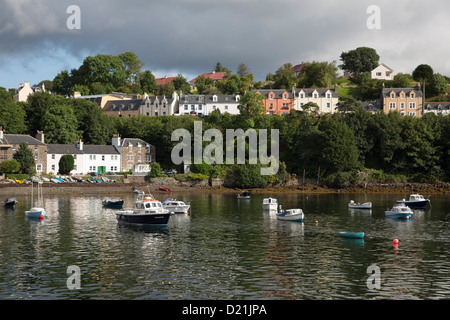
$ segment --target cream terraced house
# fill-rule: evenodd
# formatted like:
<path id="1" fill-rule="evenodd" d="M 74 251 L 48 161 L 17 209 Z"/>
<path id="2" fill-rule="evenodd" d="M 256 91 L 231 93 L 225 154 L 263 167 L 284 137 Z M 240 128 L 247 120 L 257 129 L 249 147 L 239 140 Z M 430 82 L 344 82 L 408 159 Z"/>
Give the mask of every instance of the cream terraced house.
<path id="1" fill-rule="evenodd" d="M 337 111 L 337 107 L 339 100 L 338 96 L 337 85 L 334 89 L 324 88 L 293 88 L 292 90 L 294 94 L 294 108 L 299 111 L 303 110 L 303 106 L 310 102 L 316 103 L 319 107 L 318 114 L 329 113 L 334 113 Z"/>

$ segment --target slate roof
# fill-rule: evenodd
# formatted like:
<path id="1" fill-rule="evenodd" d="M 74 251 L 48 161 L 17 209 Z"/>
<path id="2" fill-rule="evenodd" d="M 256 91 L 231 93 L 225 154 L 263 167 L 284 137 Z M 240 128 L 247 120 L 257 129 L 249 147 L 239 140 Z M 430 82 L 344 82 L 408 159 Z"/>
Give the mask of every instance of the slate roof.
<path id="1" fill-rule="evenodd" d="M 120 154 L 118 150 L 114 146 L 110 145 L 83 145 L 83 150 L 78 149 L 75 144 L 48 144 L 48 154 Z"/>
<path id="2" fill-rule="evenodd" d="M 180 98 L 179 103 L 182 104 L 204 104 L 205 102 L 205 96 L 203 95 L 184 95 Z"/>
<path id="3" fill-rule="evenodd" d="M 426 104 L 425 102 L 424 110 L 450 110 L 450 102 L 427 102 Z"/>
<path id="4" fill-rule="evenodd" d="M 37 139 L 32 137 L 28 135 L 8 134 L 3 134 L 3 139 L 0 139 L 0 144 L 16 144 L 18 145 L 25 141 L 28 145 L 46 145 L 46 144 Z"/>
<path id="5" fill-rule="evenodd" d="M 206 103 L 208 104 L 212 104 L 217 103 L 217 104 L 224 103 L 239 103 L 239 100 L 236 100 L 237 95 L 206 95 L 205 98 Z M 214 101 L 214 96 L 218 97 L 216 101 Z"/>
<path id="6" fill-rule="evenodd" d="M 253 90 L 251 91 L 256 93 L 258 92 L 266 98 L 269 98 L 269 94 L 272 92 L 273 92 L 275 96 L 274 98 L 277 99 L 282 99 L 282 96 L 284 92 L 288 93 L 288 99 L 293 99 L 293 95 L 291 90 L 281 89 L 260 89 L 256 90 Z"/>
<path id="7" fill-rule="evenodd" d="M 333 89 L 323 88 L 316 88 L 318 89 L 310 88 L 297 88 L 295 93 L 296 97 L 299 97 L 299 95 L 302 91 L 305 95 L 305 97 L 313 97 L 313 93 L 316 92 L 318 93 L 320 99 L 321 98 L 325 98 L 327 92 L 330 92 L 332 96 L 332 98 L 338 98 L 338 95 L 337 90 Z"/>
<path id="8" fill-rule="evenodd" d="M 144 104 L 145 100 L 141 99 L 135 99 L 131 100 L 110 100 L 106 102 L 104 107 L 103 110 L 106 111 L 121 111 L 138 110 L 141 105 Z"/>
<path id="9" fill-rule="evenodd" d="M 397 98 L 398 97 L 399 97 L 401 92 L 403 91 L 405 94 L 405 95 L 409 95 L 412 91 L 413 92 L 418 96 L 415 97 L 422 97 L 422 91 L 417 89 L 418 88 L 383 88 L 382 93 L 382 97 L 384 97 L 389 98 L 391 93 L 394 92 Z"/>

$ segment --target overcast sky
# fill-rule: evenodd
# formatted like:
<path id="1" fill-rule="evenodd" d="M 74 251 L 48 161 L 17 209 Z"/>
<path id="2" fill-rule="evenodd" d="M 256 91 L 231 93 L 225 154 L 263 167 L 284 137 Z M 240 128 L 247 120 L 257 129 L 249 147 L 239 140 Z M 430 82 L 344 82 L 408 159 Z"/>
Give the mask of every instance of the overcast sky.
<path id="1" fill-rule="evenodd" d="M 339 61 L 340 53 L 362 46 L 375 48 L 382 62 L 399 72 L 410 73 L 420 64 L 425 63 L 441 74 L 450 75 L 449 33 L 450 29 L 450 2 L 434 0 L 423 1 L 411 0 L 382 1 L 376 0 L 163 0 L 0 0 L 0 85 L 7 88 L 16 87 L 25 81 L 35 84 L 43 80 L 52 80 L 61 71 L 79 67 L 86 56 L 100 54 L 116 54 L 132 51 L 145 63 L 144 69 L 151 70 L 156 77 L 175 76 L 180 73 L 190 80 L 202 72 L 211 72 L 217 62 L 235 72 L 239 63 L 245 63 L 258 80 L 263 80 L 268 72 L 273 73 L 286 62 L 297 64 L 303 61 Z M 67 20 L 72 16 L 66 12 L 69 5 L 77 5 L 81 12 L 80 29 L 67 29 Z M 380 7 L 381 29 L 369 29 L 366 22 L 373 15 L 366 11 L 371 4 Z"/>

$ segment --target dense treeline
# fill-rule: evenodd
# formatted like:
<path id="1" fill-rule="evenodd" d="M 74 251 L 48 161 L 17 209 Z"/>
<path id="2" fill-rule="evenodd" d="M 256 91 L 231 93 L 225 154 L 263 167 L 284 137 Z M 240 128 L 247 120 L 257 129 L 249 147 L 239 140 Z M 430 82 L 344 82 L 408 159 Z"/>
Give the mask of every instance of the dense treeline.
<path id="1" fill-rule="evenodd" d="M 172 168 L 171 151 L 178 142 L 171 142 L 172 131 L 179 128 L 188 129 L 193 139 L 194 121 L 202 121 L 203 132 L 211 128 L 218 128 L 225 138 L 226 129 L 270 129 L 278 129 L 280 138 L 279 148 L 282 165 L 279 174 L 284 177 L 286 171 L 299 177 L 319 177 L 330 182 L 355 181 L 359 177 L 357 172 L 370 172 L 372 177 L 377 180 L 394 179 L 417 181 L 450 181 L 450 116 L 426 114 L 421 118 L 401 116 L 397 113 L 381 113 L 372 114 L 365 111 L 356 103 L 352 105 L 352 112 L 348 112 L 348 108 L 341 108 L 341 112 L 332 115 L 328 114 L 317 117 L 313 112 L 293 110 L 291 114 L 284 116 L 268 116 L 260 113 L 260 101 L 250 93 L 242 97 L 241 115 L 220 115 L 218 111 L 203 119 L 187 116 L 172 116 L 150 117 L 144 116 L 121 118 L 106 116 L 96 104 L 80 99 L 69 99 L 44 93 L 38 93 L 30 97 L 28 103 L 15 104 L 10 95 L 0 90 L 0 125 L 6 133 L 29 134 L 34 136 L 37 130 L 44 131 L 47 143 L 75 143 L 77 139 L 81 139 L 87 144 L 110 144 L 113 133 L 119 133 L 122 137 L 139 138 L 157 147 L 157 161 L 165 168 Z M 213 171 L 197 168 L 198 172 L 220 176 L 229 169 L 230 165 L 214 166 Z M 210 143 L 205 141 L 204 147 Z"/>

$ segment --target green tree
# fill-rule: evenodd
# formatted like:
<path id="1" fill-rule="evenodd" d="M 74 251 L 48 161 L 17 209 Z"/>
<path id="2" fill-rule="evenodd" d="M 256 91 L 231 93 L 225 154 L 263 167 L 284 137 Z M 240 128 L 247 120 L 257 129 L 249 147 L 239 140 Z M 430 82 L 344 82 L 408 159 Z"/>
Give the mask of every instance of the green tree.
<path id="1" fill-rule="evenodd" d="M 197 88 L 198 93 L 201 94 L 209 88 L 213 86 L 214 86 L 214 81 L 210 78 L 206 78 L 206 77 L 202 75 L 196 78 L 195 85 Z"/>
<path id="2" fill-rule="evenodd" d="M 124 67 L 126 75 L 126 79 L 128 83 L 132 83 L 135 84 L 139 83 L 141 76 L 142 72 L 142 68 L 146 64 L 139 60 L 136 54 L 132 52 L 125 52 L 127 53 L 119 54 L 118 56 Z"/>
<path id="3" fill-rule="evenodd" d="M 13 159 L 20 163 L 20 169 L 21 173 L 28 174 L 34 174 L 35 170 L 35 162 L 33 153 L 26 142 L 22 142 L 19 147 L 17 151 L 13 156 Z"/>
<path id="4" fill-rule="evenodd" d="M 240 103 L 238 107 L 240 114 L 244 117 L 260 116 L 265 110 L 263 102 L 264 101 L 264 97 L 260 94 L 252 92 L 248 92 L 240 99 Z"/>
<path id="5" fill-rule="evenodd" d="M 72 86 L 73 86 L 71 77 L 68 71 L 64 70 L 54 77 L 53 81 L 52 92 L 54 92 L 58 94 L 66 96 L 71 94 L 71 90 Z"/>
<path id="6" fill-rule="evenodd" d="M 74 144 L 79 136 L 77 119 L 76 118 L 72 106 L 66 102 L 62 101 L 49 106 L 45 112 L 41 120 L 40 125 L 41 130 L 46 133 L 46 142 L 56 144 Z"/>
<path id="7" fill-rule="evenodd" d="M 59 166 L 59 173 L 64 175 L 68 175 L 74 168 L 74 158 L 72 155 L 68 154 L 69 155 L 63 155 L 60 159 L 58 166 Z"/>
<path id="8" fill-rule="evenodd" d="M 13 159 L 14 160 L 6 160 L 1 163 L 0 164 L 0 173 L 7 173 L 5 174 L 12 173 L 17 173 L 21 169 L 21 165 L 18 161 Z"/>
<path id="9" fill-rule="evenodd" d="M 240 63 L 237 68 L 237 72 L 236 72 L 238 76 L 242 78 L 243 77 L 247 77 L 250 73 L 248 68 L 244 63 Z"/>
<path id="10" fill-rule="evenodd" d="M 178 74 L 176 78 L 173 81 L 173 83 L 175 90 L 183 92 L 185 94 L 191 93 L 190 92 L 190 85 L 187 80 L 182 74 Z"/>
<path id="11" fill-rule="evenodd" d="M 3 131 L 10 134 L 21 134 L 26 132 L 27 128 L 25 122 L 25 111 L 21 108 L 20 104 L 16 103 L 9 93 L 3 89 L 0 89 L 0 127 L 2 127 Z"/>
<path id="12" fill-rule="evenodd" d="M 433 79 L 433 74 L 434 74 L 433 70 L 429 65 L 425 64 L 418 65 L 412 74 L 414 80 L 418 81 L 422 86 L 423 95 L 425 98 L 425 84 L 429 82 Z"/>
<path id="13" fill-rule="evenodd" d="M 380 58 L 375 49 L 367 47 L 360 47 L 353 50 L 346 52 L 342 52 L 340 58 L 343 63 L 339 67 L 344 71 L 350 73 L 353 77 L 359 78 L 363 72 L 369 72 L 378 66 Z"/>
<path id="14" fill-rule="evenodd" d="M 149 174 L 149 177 L 159 177 L 163 176 L 163 174 L 162 169 L 159 163 L 155 162 L 151 164 L 151 170 Z"/>
<path id="15" fill-rule="evenodd" d="M 447 79 L 442 75 L 438 73 L 437 73 L 435 74 L 434 74 L 430 84 L 430 91 L 432 96 L 443 95 L 447 93 L 448 85 Z"/>
<path id="16" fill-rule="evenodd" d="M 156 80 L 154 76 L 151 71 L 147 70 L 145 70 L 140 79 L 140 84 L 143 91 L 144 92 L 148 93 L 152 93 L 155 91 L 156 87 Z"/>
<path id="17" fill-rule="evenodd" d="M 323 138 L 321 149 L 322 153 L 321 170 L 326 176 L 338 172 L 343 172 L 354 171 L 360 168 L 361 164 L 358 160 L 358 151 L 354 135 L 352 131 L 345 122 L 339 121 L 338 117 L 325 117 L 318 127 L 323 133 Z"/>
<path id="18" fill-rule="evenodd" d="M 336 63 L 333 61 L 332 63 L 324 62 L 319 62 L 305 63 L 301 73 L 298 80 L 298 86 L 301 87 L 311 88 L 318 87 L 325 87 L 329 88 L 335 83 L 337 76 L 337 70 Z"/>
<path id="19" fill-rule="evenodd" d="M 277 70 L 273 78 L 274 81 L 273 88 L 282 89 L 291 89 L 293 85 L 297 83 L 297 79 L 291 63 L 285 63 L 284 65 Z"/>

